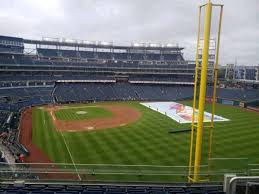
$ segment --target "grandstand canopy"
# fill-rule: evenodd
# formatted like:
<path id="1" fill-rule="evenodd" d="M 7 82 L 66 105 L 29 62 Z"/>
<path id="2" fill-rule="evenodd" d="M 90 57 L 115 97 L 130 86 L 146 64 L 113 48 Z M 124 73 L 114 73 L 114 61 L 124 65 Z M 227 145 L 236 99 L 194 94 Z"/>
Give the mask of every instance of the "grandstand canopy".
<path id="1" fill-rule="evenodd" d="M 124 45 L 115 45 L 111 43 L 108 44 L 96 43 L 93 42 L 83 43 L 87 41 L 68 41 L 64 40 L 60 41 L 60 39 L 39 40 L 24 39 L 24 43 L 29 44 L 43 45 L 62 46 L 81 47 L 90 48 L 94 48 L 113 49 L 121 49 L 126 50 L 131 49 L 148 50 L 152 50 L 171 51 L 180 51 L 184 49 L 183 47 L 179 47 L 178 45 L 166 44 L 168 45 L 162 45 L 156 44 L 158 45 L 152 44 L 139 44 L 138 46 L 134 46 L 134 44 L 126 46 Z"/>

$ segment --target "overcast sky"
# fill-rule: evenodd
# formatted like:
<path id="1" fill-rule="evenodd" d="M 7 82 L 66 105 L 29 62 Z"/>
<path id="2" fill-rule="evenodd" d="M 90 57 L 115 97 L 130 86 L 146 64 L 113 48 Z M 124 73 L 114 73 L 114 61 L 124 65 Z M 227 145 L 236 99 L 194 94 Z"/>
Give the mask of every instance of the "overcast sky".
<path id="1" fill-rule="evenodd" d="M 98 41 L 112 41 L 116 43 L 146 42 L 153 43 L 173 43 L 185 47 L 184 54 L 185 58 L 190 60 L 194 59 L 197 30 L 198 12 L 198 5 L 205 3 L 207 0 L 0 0 L 0 34 L 35 39 L 41 39 L 42 37 L 69 38 Z M 236 59 L 238 64 L 246 64 L 250 65 L 259 64 L 259 0 L 214 0 L 213 3 L 224 3 L 224 9 L 220 61 L 221 64 L 234 63 Z M 212 36 L 215 37 L 215 27 L 213 27 Z M 217 15 L 215 11 L 213 15 L 214 20 Z"/>

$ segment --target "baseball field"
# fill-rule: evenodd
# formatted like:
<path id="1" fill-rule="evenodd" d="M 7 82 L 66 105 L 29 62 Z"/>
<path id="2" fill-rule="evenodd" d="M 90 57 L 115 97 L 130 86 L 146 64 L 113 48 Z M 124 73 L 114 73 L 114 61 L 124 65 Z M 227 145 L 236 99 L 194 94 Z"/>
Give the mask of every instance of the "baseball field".
<path id="1" fill-rule="evenodd" d="M 189 150 L 190 132 L 178 133 L 168 133 L 181 129 L 189 129 L 191 124 L 180 124 L 168 117 L 160 113 L 146 107 L 137 102 L 109 102 L 104 103 L 77 104 L 54 106 L 48 106 L 36 107 L 26 110 L 22 118 L 20 140 L 31 153 L 26 162 L 47 162 L 58 163 L 59 168 L 68 167 L 74 168 L 76 173 L 85 170 L 85 177 L 90 180 L 159 180 L 163 181 L 170 180 L 186 180 L 186 176 L 189 156 Z M 217 104 L 216 114 L 231 120 L 226 122 L 219 122 L 215 123 L 215 129 L 213 135 L 213 151 L 212 153 L 214 170 L 229 170 L 227 164 L 230 163 L 232 168 L 241 173 L 247 168 L 248 164 L 259 164 L 259 155 L 258 151 L 259 141 L 259 114 L 251 111 L 236 107 Z M 205 130 L 203 147 L 207 146 L 206 142 L 207 130 Z M 203 151 L 204 164 L 207 163 L 206 158 L 208 152 Z M 211 104 L 206 104 L 206 111 L 210 112 Z M 187 105 L 191 105 L 191 101 L 184 101 L 183 104 Z M 177 174 L 173 176 L 169 176 L 170 172 Z M 83 173 L 77 176 L 84 178 Z M 126 176 L 127 172 L 132 176 Z M 156 171 L 158 167 L 161 171 Z"/>

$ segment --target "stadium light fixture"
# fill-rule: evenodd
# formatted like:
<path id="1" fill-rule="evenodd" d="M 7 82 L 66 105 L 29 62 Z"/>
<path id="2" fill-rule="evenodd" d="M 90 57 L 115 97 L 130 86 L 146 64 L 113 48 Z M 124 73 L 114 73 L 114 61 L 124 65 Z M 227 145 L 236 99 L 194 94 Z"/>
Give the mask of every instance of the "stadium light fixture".
<path id="1" fill-rule="evenodd" d="M 146 47 L 150 45 L 143 43 L 133 43 L 132 46 L 135 47 L 142 47 L 146 46 Z"/>
<path id="2" fill-rule="evenodd" d="M 112 45 L 112 43 L 103 41 L 102 40 L 101 45 L 108 46 Z"/>
<path id="3" fill-rule="evenodd" d="M 65 42 L 70 43 L 75 43 L 76 41 L 72 39 L 65 39 Z"/>
<path id="4" fill-rule="evenodd" d="M 139 47 L 140 45 L 140 43 L 133 43 L 134 48 L 135 47 Z"/>
<path id="5" fill-rule="evenodd" d="M 42 40 L 45 41 L 50 41 L 50 38 L 46 37 L 43 37 Z"/>
<path id="6" fill-rule="evenodd" d="M 167 46 L 165 47 L 171 47 L 175 46 L 171 43 L 169 43 L 165 45 Z"/>
<path id="7" fill-rule="evenodd" d="M 76 40 L 76 43 L 81 44 L 83 43 L 83 40 Z"/>
<path id="8" fill-rule="evenodd" d="M 159 47 L 159 44 L 154 43 L 150 43 L 149 46 L 152 47 Z"/>
<path id="9" fill-rule="evenodd" d="M 83 44 L 93 44 L 95 43 L 87 40 L 83 40 Z"/>

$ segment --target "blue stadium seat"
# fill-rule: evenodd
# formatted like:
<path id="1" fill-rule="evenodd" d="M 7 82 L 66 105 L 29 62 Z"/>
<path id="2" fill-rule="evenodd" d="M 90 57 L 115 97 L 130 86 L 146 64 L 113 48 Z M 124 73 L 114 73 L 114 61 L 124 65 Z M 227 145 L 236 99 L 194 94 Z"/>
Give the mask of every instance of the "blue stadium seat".
<path id="1" fill-rule="evenodd" d="M 55 194 L 80 194 L 80 192 L 78 191 L 56 191 Z"/>
<path id="2" fill-rule="evenodd" d="M 81 193 L 83 194 L 103 194 L 103 191 L 85 191 L 83 192 Z"/>
<path id="3" fill-rule="evenodd" d="M 55 194 L 55 192 L 53 191 L 48 191 L 43 190 L 39 191 L 33 191 L 30 193 L 35 194 Z"/>

